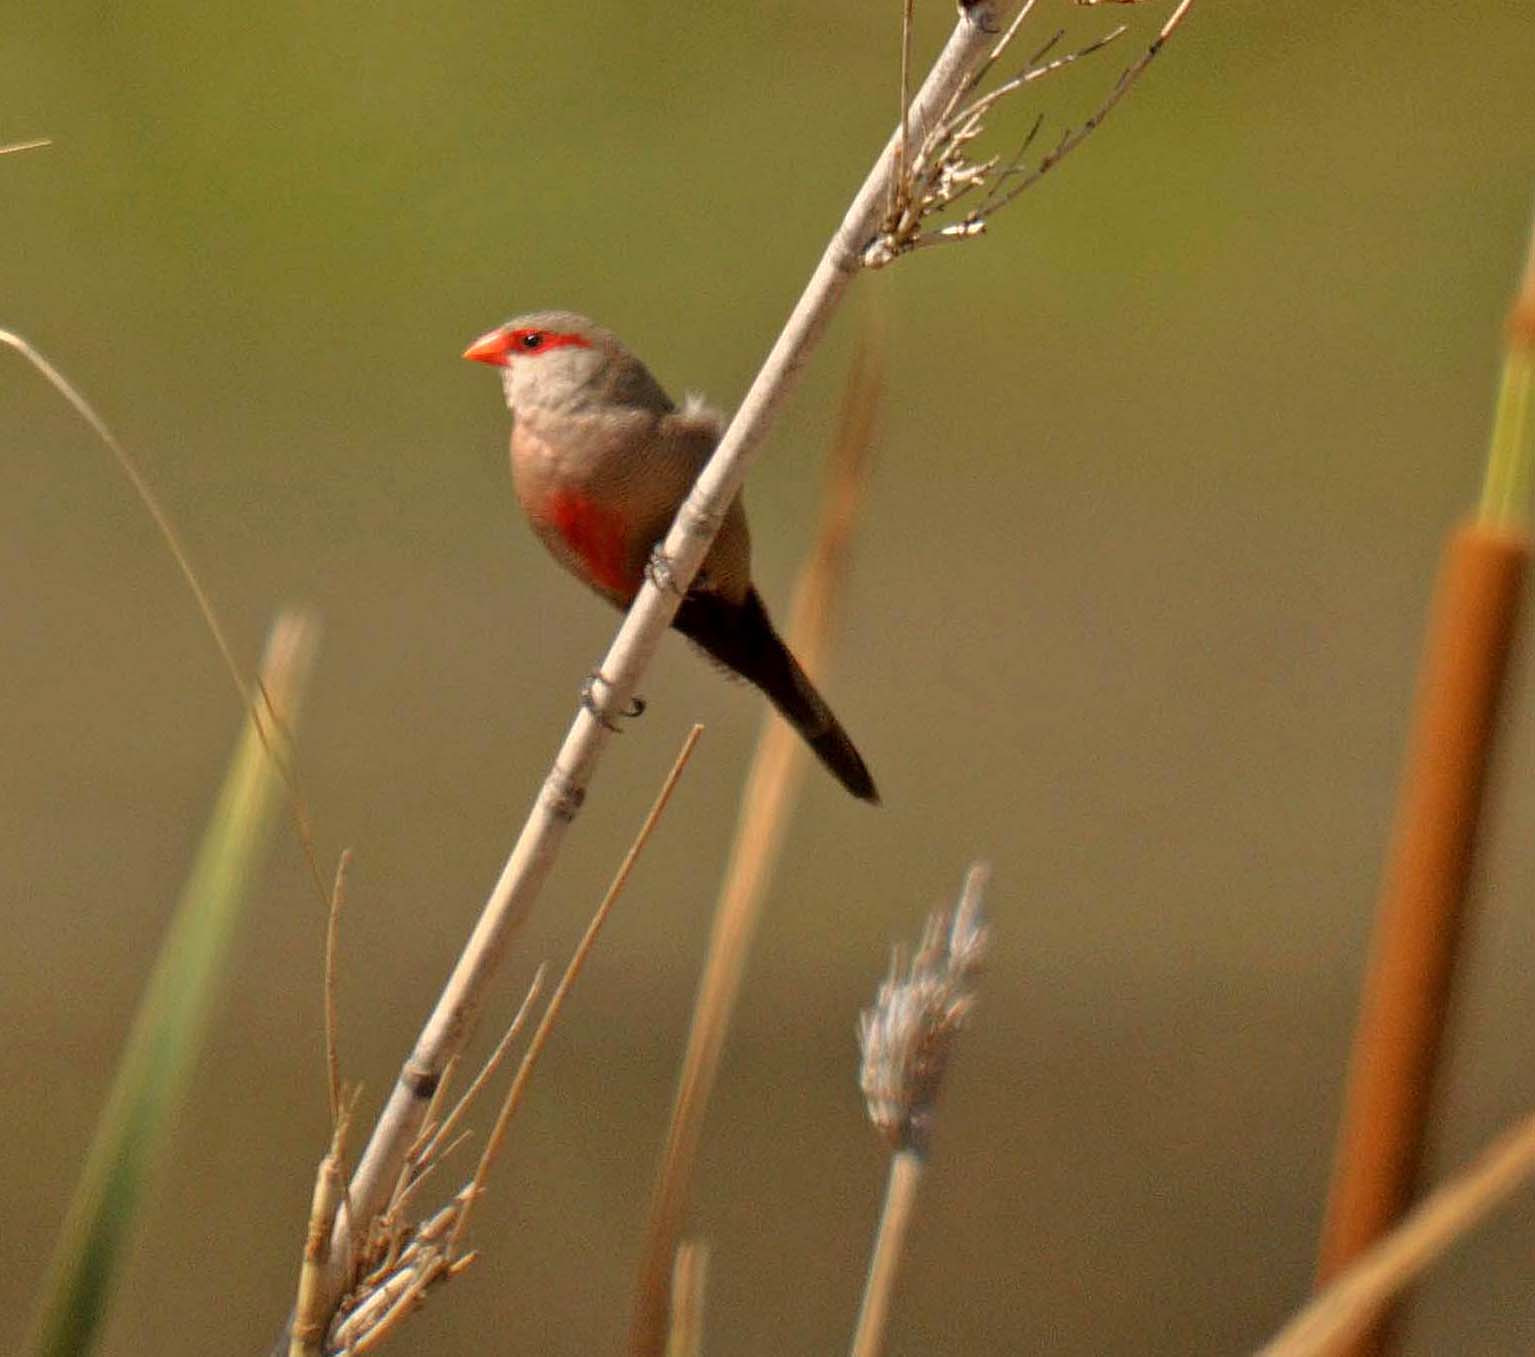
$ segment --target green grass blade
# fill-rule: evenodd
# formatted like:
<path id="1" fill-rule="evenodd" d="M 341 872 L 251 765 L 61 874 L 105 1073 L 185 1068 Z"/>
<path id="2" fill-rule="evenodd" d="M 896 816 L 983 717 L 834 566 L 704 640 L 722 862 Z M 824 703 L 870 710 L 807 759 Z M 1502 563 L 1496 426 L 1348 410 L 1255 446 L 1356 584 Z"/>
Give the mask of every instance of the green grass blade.
<path id="1" fill-rule="evenodd" d="M 1535 481 L 1535 431 L 1531 417 L 1535 401 L 1535 227 L 1533 227 L 1523 279 L 1509 316 L 1505 360 L 1499 390 L 1480 512 L 1483 521 L 1516 531 L 1526 530 L 1530 522 L 1532 486 Z"/>
<path id="2" fill-rule="evenodd" d="M 75 1357 L 90 1350 L 100 1329 L 141 1195 L 164 1145 L 172 1118 L 182 1102 L 207 1026 L 233 933 L 271 837 L 284 794 L 289 738 L 312 663 L 318 628 L 305 615 L 282 614 L 271 629 L 260 683 L 279 719 L 276 729 L 263 703 L 262 729 L 248 718 L 131 1029 L 49 1272 L 27 1351 L 33 1357 Z"/>

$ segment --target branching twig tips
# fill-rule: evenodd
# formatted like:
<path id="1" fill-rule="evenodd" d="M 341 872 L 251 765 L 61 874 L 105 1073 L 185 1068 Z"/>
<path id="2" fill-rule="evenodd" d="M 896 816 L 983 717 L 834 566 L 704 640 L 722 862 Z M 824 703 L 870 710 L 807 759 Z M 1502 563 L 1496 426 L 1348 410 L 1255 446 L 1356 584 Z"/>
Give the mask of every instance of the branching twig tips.
<path id="1" fill-rule="evenodd" d="M 1007 97 L 1101 50 L 1128 32 L 1124 24 L 1065 54 L 1046 60 L 1065 32 L 1059 30 L 1032 55 L 1020 71 L 983 95 L 978 92 L 1040 1 L 1026 0 L 970 80 L 961 88 L 915 147 L 908 145 L 908 128 L 903 118 L 900 152 L 884 220 L 861 254 L 864 267 L 881 268 L 914 249 L 983 235 L 991 218 L 1054 167 L 1100 125 L 1159 52 L 1194 2 L 1181 0 L 1145 52 L 1121 73 L 1106 100 L 1079 126 L 1066 128 L 1052 149 L 1031 165 L 1024 160 L 1044 121 L 1037 117 L 1017 154 L 1004 164 L 1000 154 L 976 157 L 974 145 L 985 130 L 987 116 Z M 902 81 L 903 94 L 910 37 L 911 8 L 904 10 Z M 1091 7 L 1102 3 L 1135 4 L 1140 0 L 1074 0 L 1078 6 Z M 961 213 L 956 209 L 966 199 L 969 207 Z"/>

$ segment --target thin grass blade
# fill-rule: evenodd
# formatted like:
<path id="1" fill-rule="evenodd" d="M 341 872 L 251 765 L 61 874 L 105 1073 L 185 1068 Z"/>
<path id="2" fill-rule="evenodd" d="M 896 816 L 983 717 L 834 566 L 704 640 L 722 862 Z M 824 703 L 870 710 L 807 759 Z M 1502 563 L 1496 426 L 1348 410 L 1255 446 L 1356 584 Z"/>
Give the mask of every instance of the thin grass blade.
<path id="1" fill-rule="evenodd" d="M 271 628 L 261 679 L 280 720 L 275 724 L 265 710 L 248 718 L 132 1026 L 48 1275 L 27 1352 L 34 1357 L 73 1357 L 90 1351 L 98 1336 L 145 1187 L 164 1149 L 206 1032 L 232 938 L 277 821 L 284 793 L 283 775 L 273 759 L 292 753 L 281 748 L 294 723 L 313 660 L 318 628 L 306 615 L 285 612 Z"/>

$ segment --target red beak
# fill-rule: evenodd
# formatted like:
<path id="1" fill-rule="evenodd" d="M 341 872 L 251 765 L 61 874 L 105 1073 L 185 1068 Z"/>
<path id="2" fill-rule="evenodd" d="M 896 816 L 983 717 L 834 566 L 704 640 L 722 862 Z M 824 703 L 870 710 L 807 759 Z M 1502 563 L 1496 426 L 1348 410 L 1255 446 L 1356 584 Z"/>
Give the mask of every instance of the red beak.
<path id="1" fill-rule="evenodd" d="M 510 361 L 510 339 L 504 328 L 498 328 L 487 333 L 476 339 L 463 353 L 463 358 L 497 366 L 508 366 Z"/>

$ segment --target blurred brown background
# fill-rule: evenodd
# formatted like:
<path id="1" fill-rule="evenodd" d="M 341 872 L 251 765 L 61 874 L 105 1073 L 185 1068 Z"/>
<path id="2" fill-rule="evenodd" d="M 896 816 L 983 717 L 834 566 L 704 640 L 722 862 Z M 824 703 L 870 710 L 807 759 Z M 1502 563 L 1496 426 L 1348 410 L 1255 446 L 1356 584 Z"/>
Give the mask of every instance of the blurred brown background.
<path id="1" fill-rule="evenodd" d="M 893 1353 L 1230 1353 L 1255 1345 L 1307 1291 L 1351 1012 L 1438 539 L 1478 490 L 1505 302 L 1520 260 L 1535 176 L 1535 22 L 1523 0 L 1456 6 L 1206 3 L 1103 132 L 972 245 L 924 254 L 858 286 L 885 309 L 891 390 L 837 668 L 826 688 L 878 775 L 887 805 L 875 813 L 811 774 L 754 963 L 708 1138 L 695 1220 L 712 1245 L 712 1353 L 835 1352 L 850 1330 L 884 1168 L 854 1087 L 853 1024 L 897 937 L 953 892 L 971 854 L 995 860 L 996 958 L 952 1080 L 895 1322 Z M 280 601 L 312 600 L 327 628 L 301 755 L 323 856 L 356 848 L 344 962 L 343 1057 L 372 1114 L 499 865 L 615 619 L 552 565 L 517 518 L 504 471 L 505 418 L 494 377 L 457 359 L 466 341 L 517 309 L 567 304 L 616 327 L 670 386 L 737 400 L 894 115 L 898 3 L 394 5 L 58 4 L 9 7 L 0 44 L 0 142 L 47 134 L 57 145 L 0 161 L 0 322 L 24 332 L 84 386 L 159 486 L 249 660 Z M 227 679 L 167 555 L 108 457 L 34 374 L 0 362 L 0 644 L 7 663 L 0 727 L 1 1052 L 0 1347 L 17 1341 L 121 1040 L 239 720 Z M 541 958 L 564 959 L 688 722 L 709 724 L 699 757 L 561 1026 L 476 1232 L 485 1260 L 405 1331 L 398 1352 L 615 1352 L 626 1324 L 632 1262 L 704 934 L 760 704 L 670 640 L 647 682 L 651 713 L 613 749 L 537 915 L 507 965 L 494 1022 Z M 318 1020 L 321 914 L 286 835 L 244 931 L 222 1018 L 112 1321 L 108 1353 L 257 1352 L 289 1304 L 312 1173 L 327 1132 Z M 1519 663 L 1435 1166 L 1455 1165 L 1535 1097 L 1529 675 Z M 1410 1352 L 1518 1353 L 1535 1341 L 1528 1200 L 1457 1252 L 1416 1306 Z M 761 585 L 783 613 L 859 312 L 847 309 L 749 480 Z M 1125 46 L 1040 92 L 1052 118 L 1081 113 L 1133 53 Z M 1094 31 L 1121 16 L 1045 0 L 1037 27 Z M 922 5 L 923 62 L 949 26 L 945 5 Z"/>

